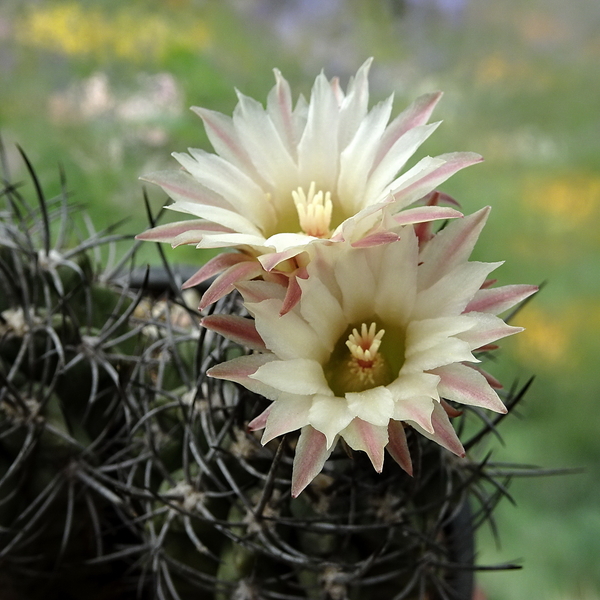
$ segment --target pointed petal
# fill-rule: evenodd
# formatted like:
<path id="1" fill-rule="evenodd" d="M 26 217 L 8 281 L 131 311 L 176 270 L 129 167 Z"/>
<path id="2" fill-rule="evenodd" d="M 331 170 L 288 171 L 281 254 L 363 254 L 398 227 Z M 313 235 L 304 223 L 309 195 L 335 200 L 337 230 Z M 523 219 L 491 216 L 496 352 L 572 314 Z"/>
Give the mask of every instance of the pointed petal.
<path id="1" fill-rule="evenodd" d="M 389 186 L 398 210 L 413 203 L 435 189 L 455 173 L 464 168 L 483 161 L 481 156 L 474 153 L 458 152 L 441 155 L 434 158 L 428 157 L 423 159 Z"/>
<path id="2" fill-rule="evenodd" d="M 139 177 L 144 181 L 150 182 L 159 186 L 176 202 L 190 202 L 217 206 L 229 210 L 235 210 L 235 207 L 222 196 L 199 183 L 195 178 L 185 171 L 181 169 L 177 170 L 172 169 L 155 172 Z"/>
<path id="3" fill-rule="evenodd" d="M 223 379 L 237 383 L 242 385 L 251 391 L 272 399 L 273 395 L 271 388 L 249 377 L 261 366 L 277 358 L 271 354 L 255 354 L 253 355 L 238 357 L 229 361 L 211 367 L 207 372 L 207 376 L 219 379 Z"/>
<path id="4" fill-rule="evenodd" d="M 291 494 L 295 499 L 306 487 L 321 471 L 334 446 L 332 445 L 328 451 L 327 447 L 327 443 L 324 435 L 310 426 L 307 426 L 302 429 L 296 448 L 293 465 Z"/>
<path id="5" fill-rule="evenodd" d="M 297 141 L 293 118 L 292 100 L 290 87 L 287 81 L 278 69 L 274 69 L 276 84 L 269 94 L 267 102 L 267 110 L 272 121 L 276 128 L 290 155 L 293 159 L 297 159 Z"/>
<path id="6" fill-rule="evenodd" d="M 274 299 L 283 301 L 286 293 L 286 287 L 276 282 L 260 280 L 240 282 L 235 286 L 242 295 L 246 306 L 252 314 L 251 305 L 269 299 Z"/>
<path id="7" fill-rule="evenodd" d="M 269 413 L 266 427 L 262 436 L 261 443 L 265 446 L 269 441 L 286 433 L 300 429 L 308 425 L 309 421 L 308 416 L 312 402 L 312 398 L 307 396 L 293 396 L 273 402 Z"/>
<path id="8" fill-rule="evenodd" d="M 432 415 L 432 422 L 434 429 L 433 434 L 424 430 L 416 423 L 410 423 L 419 433 L 432 440 L 453 453 L 461 457 L 465 457 L 465 451 L 455 431 L 452 426 L 446 413 L 440 403 L 434 401 L 434 409 Z"/>
<path id="9" fill-rule="evenodd" d="M 389 98 L 375 106 L 361 123 L 358 130 L 350 143 L 342 152 L 340 158 L 340 172 L 337 185 L 338 199 L 347 214 L 352 214 L 364 206 L 365 202 L 365 191 L 374 156 L 375 149 L 383 132 L 391 112 L 392 98 Z"/>
<path id="10" fill-rule="evenodd" d="M 444 229 L 435 235 L 422 249 L 420 256 L 422 263 L 419 273 L 419 289 L 426 289 L 462 263 L 466 262 L 470 256 L 491 209 L 487 207 L 473 214 L 452 222 Z"/>
<path id="11" fill-rule="evenodd" d="M 369 95 L 368 75 L 373 59 L 369 57 L 359 69 L 355 77 L 350 80 L 345 98 L 341 98 L 341 105 L 339 111 L 339 136 L 338 143 L 340 149 L 344 149 L 354 136 L 366 114 L 367 114 Z"/>
<path id="12" fill-rule="evenodd" d="M 189 202 L 180 201 L 165 207 L 169 210 L 190 214 L 217 224 L 236 232 L 257 236 L 264 240 L 261 231 L 254 222 L 235 211 L 224 209 L 220 207 Z"/>
<path id="13" fill-rule="evenodd" d="M 357 450 L 361 450 L 366 452 L 376 471 L 380 473 L 383 468 L 385 446 L 388 444 L 388 426 L 374 426 L 356 417 L 340 434 L 352 449 Z"/>
<path id="14" fill-rule="evenodd" d="M 380 142 L 374 163 L 374 167 L 378 165 L 399 138 L 412 128 L 426 124 L 436 105 L 442 96 L 442 92 L 435 92 L 420 96 L 408 107 L 394 119 L 387 128 Z"/>
<path id="15" fill-rule="evenodd" d="M 457 337 L 468 342 L 473 350 L 480 348 L 490 343 L 500 339 L 523 331 L 523 327 L 516 327 L 508 325 L 501 319 L 490 314 L 482 313 L 464 313 L 477 320 L 475 326 L 466 332 L 458 334 Z"/>
<path id="16" fill-rule="evenodd" d="M 239 263 L 246 262 L 252 259 L 245 254 L 234 252 L 222 253 L 211 259 L 182 285 L 182 289 L 196 286 L 208 279 L 230 267 Z"/>
<path id="17" fill-rule="evenodd" d="M 302 292 L 301 288 L 298 281 L 298 277 L 295 275 L 291 275 L 288 279 L 288 285 L 284 301 L 281 308 L 280 315 L 284 315 L 295 307 L 300 300 Z"/>
<path id="18" fill-rule="evenodd" d="M 258 262 L 254 261 L 244 261 L 230 267 L 217 277 L 203 295 L 199 308 L 200 311 L 229 293 L 233 290 L 237 282 L 254 278 L 260 276 L 263 272 L 262 268 Z"/>
<path id="19" fill-rule="evenodd" d="M 463 217 L 462 213 L 454 209 L 448 207 L 428 206 L 424 206 L 405 210 L 393 216 L 394 221 L 399 225 L 403 225 L 421 223 L 442 219 L 458 218 Z"/>
<path id="20" fill-rule="evenodd" d="M 274 299 L 267 299 L 259 303 L 246 305 L 248 309 L 255 317 L 257 330 L 267 346 L 282 360 L 289 360 L 299 358 L 313 359 L 324 365 L 330 354 L 321 340 L 319 333 L 314 331 L 296 311 L 292 311 L 280 316 L 282 301 Z"/>
<path id="21" fill-rule="evenodd" d="M 396 402 L 395 411 L 393 416 L 393 420 L 414 423 L 418 424 L 420 428 L 431 433 L 434 431 L 431 420 L 432 416 L 433 407 L 436 402 L 428 395 L 420 395 L 401 400 Z"/>
<path id="22" fill-rule="evenodd" d="M 415 127 L 409 130 L 399 139 L 395 143 L 372 171 L 369 177 L 365 192 L 366 198 L 379 199 L 382 194 L 386 195 L 390 193 L 396 194 L 398 180 L 393 180 L 416 151 L 435 130 L 441 123 L 436 123 Z"/>
<path id="23" fill-rule="evenodd" d="M 239 344 L 254 350 L 265 351 L 266 348 L 255 327 L 254 321 L 250 319 L 236 315 L 217 314 L 213 314 L 202 319 L 201 325 Z"/>
<path id="24" fill-rule="evenodd" d="M 210 222 L 202 219 L 191 219 L 189 220 L 181 221 L 157 226 L 135 236 L 135 239 L 146 241 L 169 243 L 174 247 L 186 244 L 196 244 L 201 241 L 206 233 L 215 232 L 227 233 L 233 230 Z"/>
<path id="25" fill-rule="evenodd" d="M 338 140 L 335 133 L 338 129 L 339 111 L 336 98 L 330 85 L 322 72 L 316 79 L 311 95 L 308 111 L 306 126 L 298 146 L 298 153 L 300 181 L 309 182 L 315 181 L 317 189 L 334 190 L 338 174 Z"/>
<path id="26" fill-rule="evenodd" d="M 507 412 L 506 408 L 496 393 L 490 386 L 485 377 L 473 369 L 461 364 L 452 364 L 431 371 L 440 376 L 439 392 L 442 397 L 464 404 L 481 407 L 503 414 Z"/>
<path id="27" fill-rule="evenodd" d="M 491 313 L 495 315 L 501 313 L 517 304 L 538 291 L 538 286 L 528 285 L 508 285 L 496 288 L 486 289 L 479 290 L 465 309 L 465 312 L 473 311 Z"/>
<path id="28" fill-rule="evenodd" d="M 355 248 L 364 248 L 386 244 L 397 241 L 399 237 L 397 233 L 384 230 L 378 230 L 371 233 L 350 245 Z"/>
<path id="29" fill-rule="evenodd" d="M 218 155 L 208 153 L 200 149 L 191 148 L 189 151 L 191 155 L 180 153 L 173 153 L 174 158 L 201 184 L 227 200 L 228 204 L 247 219 L 263 230 L 273 226 L 275 217 L 274 210 L 268 200 L 264 190 L 248 175 Z"/>
<path id="30" fill-rule="evenodd" d="M 502 265 L 502 263 L 474 262 L 465 262 L 447 273 L 436 273 L 442 277 L 436 281 L 428 288 L 423 289 L 423 279 L 428 277 L 430 273 L 422 269 L 426 266 L 425 262 L 421 264 L 418 271 L 418 285 L 420 290 L 417 296 L 417 304 L 413 315 L 413 319 L 425 319 L 435 316 L 442 316 L 461 315 L 490 272 Z"/>
<path id="31" fill-rule="evenodd" d="M 291 189 L 298 184 L 297 175 L 297 167 L 280 136 L 268 113 L 264 110 L 261 104 L 255 100 L 238 92 L 238 104 L 234 110 L 233 121 L 237 132 L 255 167 L 261 176 L 277 189 Z"/>
<path id="32" fill-rule="evenodd" d="M 279 361 L 272 361 L 257 370 L 251 377 L 271 387 L 294 395 L 331 394 L 321 366 L 318 362 L 305 358 L 298 358 Z"/>
<path id="33" fill-rule="evenodd" d="M 412 476 L 413 474 L 412 462 L 403 425 L 401 422 L 395 420 L 391 420 L 388 425 L 388 433 L 389 441 L 386 447 L 387 451 L 402 469 L 407 473 Z"/>
<path id="34" fill-rule="evenodd" d="M 243 171 L 251 177 L 257 175 L 253 165 L 234 128 L 232 118 L 221 113 L 200 107 L 193 107 L 190 109 L 202 118 L 208 138 L 218 155 Z"/>
<path id="35" fill-rule="evenodd" d="M 309 421 L 311 425 L 325 435 L 327 439 L 327 448 L 331 447 L 340 431 L 346 428 L 352 420 L 354 416 L 348 408 L 348 403 L 344 398 L 340 398 L 329 395 L 316 395 L 313 399 L 313 403 L 309 413 Z"/>
<path id="36" fill-rule="evenodd" d="M 251 421 L 248 425 L 248 431 L 257 431 L 265 428 L 266 426 L 269 414 L 273 405 L 271 404 L 260 414 Z"/>

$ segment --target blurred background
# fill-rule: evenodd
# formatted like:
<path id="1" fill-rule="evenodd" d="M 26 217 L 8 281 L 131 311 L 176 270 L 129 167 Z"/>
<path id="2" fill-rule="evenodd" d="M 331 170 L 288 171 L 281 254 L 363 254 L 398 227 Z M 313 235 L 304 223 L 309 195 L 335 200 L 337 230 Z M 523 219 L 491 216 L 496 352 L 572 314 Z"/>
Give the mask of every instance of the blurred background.
<path id="1" fill-rule="evenodd" d="M 494 447 L 494 459 L 548 467 L 582 467 L 579 474 L 513 481 L 510 488 L 517 506 L 505 501 L 497 511 L 500 546 L 486 528 L 478 534 L 479 564 L 519 561 L 522 571 L 480 573 L 477 578 L 488 600 L 516 600 L 529 597 L 547 600 L 598 600 L 600 596 L 600 443 L 598 344 L 600 333 L 600 5 L 597 0 L 287 0 L 177 0 L 145 1 L 3 0 L 0 9 L 0 127 L 12 179 L 27 179 L 15 143 L 23 146 L 46 189 L 59 191 L 58 164 L 63 166 L 74 201 L 86 203 L 98 229 L 127 217 L 121 231 L 136 233 L 147 227 L 139 175 L 177 165 L 169 154 L 191 146 L 210 149 L 199 118 L 187 109 L 196 104 L 230 114 L 236 102 L 234 87 L 263 101 L 273 82 L 272 67 L 280 68 L 297 93 L 308 95 L 317 72 L 340 76 L 343 85 L 368 56 L 376 57 L 371 73 L 372 103 L 394 92 L 396 114 L 421 93 L 440 89 L 446 93 L 433 118 L 445 121 L 415 158 L 461 149 L 483 153 L 486 162 L 459 173 L 441 188 L 460 201 L 466 213 L 492 204 L 492 215 L 475 254 L 478 260 L 507 260 L 497 273 L 500 283 L 547 283 L 543 290 L 514 321 L 528 331 L 503 343 L 500 359 L 489 369 L 507 384 L 537 377 L 520 410 L 501 426 L 504 443 Z M 168 251 L 172 261 L 198 263 L 204 257 L 190 248 Z M 166 201 L 160 189 L 148 192 L 155 213 Z M 145 260 L 158 261 L 153 245 L 147 244 Z"/>

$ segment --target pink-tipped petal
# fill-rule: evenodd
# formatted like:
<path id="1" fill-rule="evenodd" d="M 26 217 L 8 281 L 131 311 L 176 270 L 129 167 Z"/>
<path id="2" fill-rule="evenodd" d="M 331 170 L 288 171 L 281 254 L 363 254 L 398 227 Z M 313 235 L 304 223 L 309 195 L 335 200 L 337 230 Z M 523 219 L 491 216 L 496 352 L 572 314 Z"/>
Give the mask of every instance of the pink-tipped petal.
<path id="1" fill-rule="evenodd" d="M 280 313 L 281 316 L 293 309 L 300 300 L 302 292 L 298 279 L 298 275 L 291 275 L 288 280 L 288 285 L 286 294 Z M 302 271 L 307 276 L 305 267 Z M 302 277 L 304 280 L 306 277 Z"/>
<path id="2" fill-rule="evenodd" d="M 464 404 L 481 407 L 500 413 L 507 413 L 506 408 L 496 393 L 490 386 L 483 375 L 473 369 L 461 364 L 451 364 L 434 370 L 433 373 L 440 376 L 439 392 L 442 397 Z"/>
<path id="3" fill-rule="evenodd" d="M 503 384 L 496 378 L 477 365 L 472 364 L 468 363 L 461 363 L 466 366 L 476 371 L 482 375 L 493 389 L 503 389 Z"/>
<path id="4" fill-rule="evenodd" d="M 249 390 L 262 395 L 273 400 L 273 390 L 269 387 L 254 379 L 250 378 L 261 366 L 277 358 L 272 354 L 253 354 L 255 355 L 242 356 L 214 366 L 207 370 L 207 375 L 214 378 L 230 381 L 241 384 Z"/>
<path id="5" fill-rule="evenodd" d="M 296 448 L 293 465 L 291 493 L 294 498 L 298 496 L 306 487 L 321 471 L 325 462 L 333 450 L 334 445 L 328 450 L 325 436 L 311 426 L 302 427 L 301 433 Z"/>
<path id="6" fill-rule="evenodd" d="M 206 233 L 227 233 L 233 231 L 225 227 L 202 219 L 198 220 L 194 219 L 161 225 L 150 229 L 140 234 L 136 235 L 136 239 L 146 241 L 169 243 L 174 247 L 186 244 L 198 244 Z"/>
<path id="7" fill-rule="evenodd" d="M 426 94 L 418 98 L 391 122 L 381 139 L 377 153 L 374 161 L 373 168 L 375 168 L 389 151 L 396 141 L 410 129 L 416 127 L 423 125 L 428 121 L 436 105 L 442 96 L 442 92 L 433 92 L 435 93 Z"/>
<path id="8" fill-rule="evenodd" d="M 261 275 L 263 271 L 259 263 L 255 261 L 249 261 L 236 264 L 229 268 L 218 277 L 214 281 L 203 295 L 199 308 L 201 310 L 218 300 L 233 290 L 237 282 L 253 279 Z"/>
<path id="9" fill-rule="evenodd" d="M 416 423 L 409 423 L 413 427 L 423 435 L 460 457 L 464 457 L 465 453 L 464 449 L 443 407 L 438 402 L 434 402 L 434 409 L 432 415 L 433 433 L 428 432 L 419 427 Z"/>
<path id="10" fill-rule="evenodd" d="M 357 241 L 352 243 L 352 247 L 359 248 L 363 248 L 381 245 L 397 241 L 399 239 L 398 234 L 390 231 L 379 230 L 368 235 Z"/>
<path id="11" fill-rule="evenodd" d="M 236 315 L 229 315 L 213 314 L 204 318 L 201 323 L 206 328 L 216 332 L 225 337 L 239 344 L 254 350 L 265 351 L 266 348 L 262 339 L 256 330 L 254 321 L 250 319 Z"/>
<path id="12" fill-rule="evenodd" d="M 398 189 L 391 192 L 394 200 L 400 208 L 407 206 L 424 196 L 447 180 L 458 171 L 482 161 L 482 157 L 478 154 L 465 152 L 457 152 L 438 156 L 434 159 L 423 159 L 403 176 L 406 182 Z M 424 161 L 425 165 L 422 174 L 419 171 Z M 410 176 L 414 170 L 414 177 Z M 433 167 L 428 167 L 429 162 Z"/>
<path id="13" fill-rule="evenodd" d="M 402 225 L 423 223 L 441 219 L 459 218 L 464 216 L 461 212 L 449 207 L 427 206 L 423 206 L 405 210 L 396 214 L 393 218 L 397 225 Z"/>
<path id="14" fill-rule="evenodd" d="M 266 426 L 269 414 L 273 405 L 272 404 L 266 408 L 263 412 L 251 421 L 248 425 L 248 431 L 257 431 L 265 428 Z"/>
<path id="15" fill-rule="evenodd" d="M 465 312 L 475 311 L 480 312 L 491 313 L 495 315 L 501 313 L 517 304 L 538 291 L 539 287 L 532 285 L 508 285 L 497 288 L 479 290 L 475 295 L 473 299 L 466 307 Z"/>
<path id="16" fill-rule="evenodd" d="M 234 265 L 251 260 L 251 258 L 244 254 L 236 252 L 230 252 L 226 253 L 222 253 L 211 259 L 181 286 L 184 289 L 193 287 L 218 274 Z"/>
<path id="17" fill-rule="evenodd" d="M 254 168 L 251 161 L 239 139 L 232 122 L 231 118 L 215 111 L 199 107 L 192 107 L 192 110 L 202 118 L 206 132 L 213 147 L 219 155 L 237 166 L 242 167 L 248 172 L 254 172 Z"/>
<path id="18" fill-rule="evenodd" d="M 293 396 L 289 395 L 283 397 L 273 403 L 261 441 L 263 445 L 280 436 L 293 431 L 300 430 L 309 424 L 308 415 L 312 401 L 311 396 Z"/>
<path id="19" fill-rule="evenodd" d="M 357 417 L 340 433 L 349 446 L 355 450 L 361 450 L 367 453 L 376 471 L 380 473 L 383 468 L 385 446 L 388 444 L 388 426 L 375 426 Z"/>
<path id="20" fill-rule="evenodd" d="M 387 451 L 402 469 L 411 476 L 413 476 L 413 471 L 412 462 L 403 425 L 400 421 L 390 420 L 388 427 L 388 431 L 389 441 L 386 447 Z"/>
<path id="21" fill-rule="evenodd" d="M 471 253 L 490 212 L 490 208 L 486 207 L 469 216 L 453 221 L 425 245 L 421 253 L 422 264 L 420 268 L 419 281 L 419 289 L 427 289 L 437 281 L 456 267 L 466 262 Z"/>
<path id="22" fill-rule="evenodd" d="M 176 202 L 189 202 L 205 204 L 222 208 L 229 210 L 234 210 L 234 207 L 220 195 L 210 190 L 201 184 L 185 171 L 181 170 L 165 170 L 144 175 L 141 179 L 148 182 L 158 185 Z"/>
<path id="23" fill-rule="evenodd" d="M 524 328 L 508 325 L 500 318 L 488 313 L 466 313 L 466 315 L 477 320 L 476 325 L 470 330 L 458 335 L 459 338 L 468 342 L 473 350 L 482 348 L 491 343 L 502 338 L 521 332 Z"/>
<path id="24" fill-rule="evenodd" d="M 291 89 L 289 85 L 278 69 L 274 69 L 276 84 L 268 96 L 267 107 L 268 113 L 288 151 L 293 158 L 296 159 L 296 146 L 297 142 L 295 132 L 293 118 Z"/>
<path id="25" fill-rule="evenodd" d="M 438 403 L 434 403 L 434 409 L 432 415 L 432 423 L 434 426 L 434 433 L 431 439 L 458 456 L 465 457 L 465 451 L 443 407 Z"/>

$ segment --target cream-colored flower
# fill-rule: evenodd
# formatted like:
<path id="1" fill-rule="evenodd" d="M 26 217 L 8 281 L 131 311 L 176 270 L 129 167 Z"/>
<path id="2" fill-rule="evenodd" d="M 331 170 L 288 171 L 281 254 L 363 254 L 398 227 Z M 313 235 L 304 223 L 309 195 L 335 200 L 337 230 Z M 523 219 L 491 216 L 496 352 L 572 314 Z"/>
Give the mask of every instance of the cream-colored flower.
<path id="1" fill-rule="evenodd" d="M 505 407 L 484 376 L 468 364 L 480 362 L 472 352 L 500 338 L 521 331 L 495 316 L 536 291 L 535 286 L 507 286 L 494 289 L 481 289 L 487 277 L 500 263 L 467 262 L 488 213 L 487 208 L 466 218 L 454 221 L 420 248 L 413 227 L 404 227 L 397 242 L 365 248 L 353 248 L 349 243 L 318 247 L 307 269 L 309 278 L 299 281 L 303 293 L 293 309 L 280 317 L 285 292 L 281 286 L 261 280 L 238 285 L 254 320 L 222 315 L 206 318 L 203 324 L 260 351 L 216 366 L 208 372 L 211 376 L 235 381 L 273 401 L 265 413 L 250 424 L 254 429 L 265 427 L 263 443 L 290 431 L 301 429 L 294 465 L 292 492 L 295 496 L 318 474 L 340 435 L 353 449 L 366 451 L 377 471 L 382 471 L 385 447 L 405 470 L 412 472 L 403 426 L 408 425 L 456 454 L 464 452 L 443 407 L 443 399 L 505 412 Z"/>
<path id="2" fill-rule="evenodd" d="M 198 218 L 159 226 L 139 235 L 139 239 L 168 242 L 175 246 L 192 243 L 199 248 L 237 248 L 243 252 L 217 258 L 190 280 L 190 286 L 221 271 L 228 271 L 207 299 L 213 300 L 230 290 L 232 282 L 253 278 L 275 269 L 287 274 L 304 265 L 307 259 L 293 260 L 315 243 L 344 241 L 363 246 L 385 243 L 395 239 L 400 225 L 457 217 L 461 214 L 450 207 L 420 206 L 402 210 L 426 196 L 455 172 L 482 159 L 474 153 L 455 153 L 423 158 L 413 167 L 399 175 L 409 158 L 440 123 L 426 124 L 441 94 L 434 93 L 422 96 L 391 122 L 392 96 L 368 111 L 370 59 L 360 68 L 344 93 L 336 79 L 328 81 L 323 73 L 317 77 L 308 103 L 301 96 L 294 108 L 288 82 L 275 70 L 276 84 L 268 96 L 267 107 L 241 93 L 232 118 L 210 110 L 193 108 L 201 117 L 216 154 L 196 149 L 173 155 L 184 169 L 153 173 L 143 178 L 161 186 L 175 201 L 167 208 L 192 215 Z"/>

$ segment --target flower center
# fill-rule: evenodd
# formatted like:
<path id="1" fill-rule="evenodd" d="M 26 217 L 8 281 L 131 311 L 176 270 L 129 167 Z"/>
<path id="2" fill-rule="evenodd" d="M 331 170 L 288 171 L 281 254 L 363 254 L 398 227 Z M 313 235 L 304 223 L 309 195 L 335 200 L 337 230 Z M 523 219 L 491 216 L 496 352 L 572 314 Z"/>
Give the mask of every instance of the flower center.
<path id="1" fill-rule="evenodd" d="M 314 180 L 310 185 L 307 195 L 301 187 L 291 193 L 297 210 L 300 226 L 303 232 L 308 235 L 319 238 L 327 238 L 331 235 L 330 228 L 333 206 L 330 191 L 324 194 L 322 190 L 316 191 L 316 185 Z"/>
<path id="2" fill-rule="evenodd" d="M 360 328 L 353 328 L 347 337 L 343 336 L 338 344 L 324 370 L 329 384 L 332 390 L 338 397 L 342 397 L 348 392 L 358 392 L 382 385 L 387 385 L 392 379 L 390 366 L 387 359 L 379 350 L 385 332 L 384 328 L 377 330 L 377 323 L 373 322 L 369 326 L 365 323 L 361 324 Z"/>

